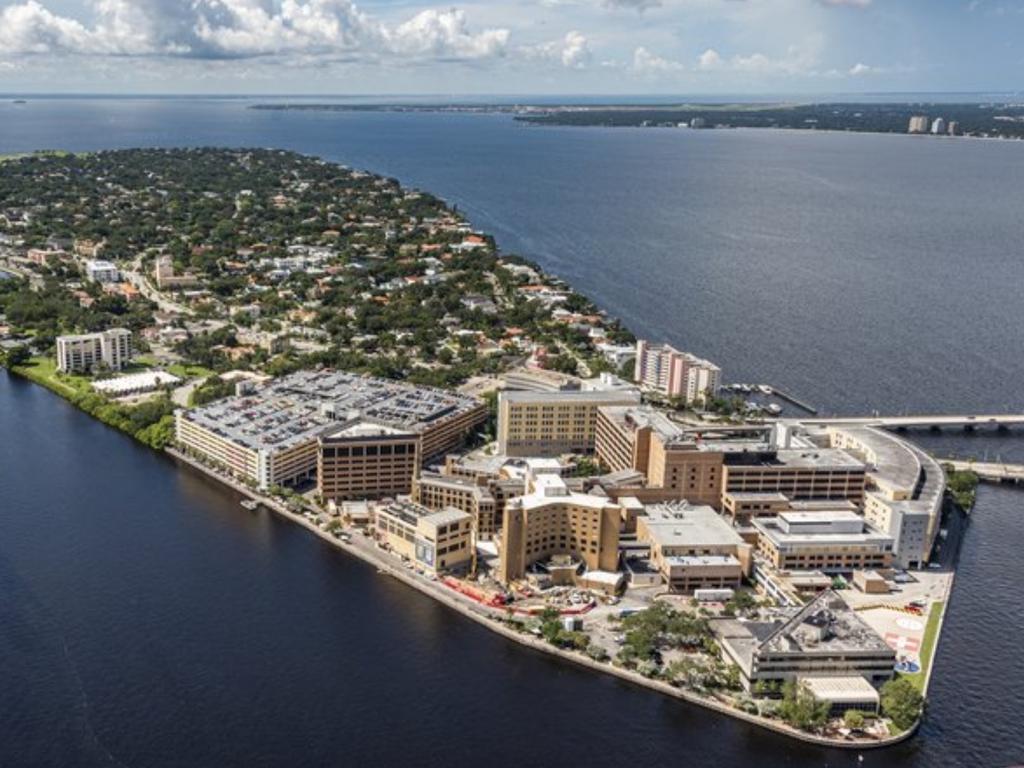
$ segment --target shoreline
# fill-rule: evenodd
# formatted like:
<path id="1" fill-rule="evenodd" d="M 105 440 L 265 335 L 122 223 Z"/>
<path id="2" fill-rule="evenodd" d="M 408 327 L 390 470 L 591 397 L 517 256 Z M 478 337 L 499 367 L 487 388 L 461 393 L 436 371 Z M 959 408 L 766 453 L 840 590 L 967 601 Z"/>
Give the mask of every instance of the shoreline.
<path id="1" fill-rule="evenodd" d="M 897 745 L 913 737 L 922 723 L 919 718 L 908 730 L 881 739 L 849 740 L 832 738 L 798 730 L 779 721 L 748 713 L 717 701 L 607 662 L 599 662 L 582 654 L 558 648 L 530 634 L 516 631 L 501 621 L 501 613 L 458 598 L 446 590 L 442 583 L 416 577 L 395 563 L 384 553 L 379 553 L 376 547 L 344 542 L 283 505 L 275 499 L 261 494 L 242 483 L 221 474 L 170 446 L 161 451 L 178 465 L 187 467 L 254 501 L 285 519 L 299 525 L 334 547 L 376 568 L 380 574 L 390 576 L 506 639 L 539 653 L 544 653 L 682 701 L 812 745 L 843 750 L 875 750 Z M 932 664 L 936 655 L 933 651 Z"/>

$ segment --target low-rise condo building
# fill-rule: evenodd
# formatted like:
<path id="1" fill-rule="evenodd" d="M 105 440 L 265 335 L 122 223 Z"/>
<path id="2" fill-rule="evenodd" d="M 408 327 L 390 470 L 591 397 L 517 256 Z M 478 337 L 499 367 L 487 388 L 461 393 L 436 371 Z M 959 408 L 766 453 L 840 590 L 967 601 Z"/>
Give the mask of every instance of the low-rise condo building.
<path id="1" fill-rule="evenodd" d="M 66 373 L 87 373 L 102 369 L 117 371 L 122 369 L 132 357 L 133 352 L 131 331 L 121 328 L 115 328 L 100 332 L 85 334 L 61 336 L 56 339 L 57 353 L 57 370 Z"/>
<path id="2" fill-rule="evenodd" d="M 832 590 L 825 590 L 789 618 L 765 622 L 742 622 L 731 619 L 713 619 L 711 625 L 724 656 L 740 668 L 742 684 L 749 692 L 757 682 L 776 683 L 794 682 L 806 677 L 823 678 L 859 676 L 876 686 L 892 678 L 897 653 Z"/>
<path id="3" fill-rule="evenodd" d="M 390 504 L 376 507 L 374 513 L 374 526 L 379 540 L 397 554 L 432 572 L 460 571 L 468 568 L 472 560 L 472 527 L 470 515 L 459 510 L 449 509 L 434 511 L 408 501 L 396 501 Z"/>
<path id="4" fill-rule="evenodd" d="M 641 394 L 635 390 L 617 391 L 579 391 L 549 392 L 503 391 L 498 396 L 498 453 L 512 457 L 537 456 L 556 456 L 568 453 L 588 454 L 594 452 L 597 414 L 600 406 L 638 404 Z"/>
<path id="5" fill-rule="evenodd" d="M 217 465 L 265 490 L 274 485 L 294 484 L 317 476 L 320 438 L 364 421 L 415 435 L 418 444 L 417 457 L 424 465 L 457 448 L 486 420 L 486 406 L 477 399 L 442 390 L 414 386 L 337 371 L 303 371 L 285 376 L 247 394 L 176 413 L 176 441 L 186 452 Z M 377 471 L 370 466 L 372 458 L 394 470 L 396 455 L 379 453 L 374 457 L 365 456 L 361 471 L 369 478 Z M 335 455 L 332 460 L 355 459 Z"/>
<path id="6" fill-rule="evenodd" d="M 85 269 L 86 277 L 91 281 L 104 284 L 111 283 L 116 283 L 120 281 L 120 272 L 116 265 L 109 261 L 94 259 L 85 261 Z"/>
<path id="7" fill-rule="evenodd" d="M 324 500 L 337 501 L 388 497 L 410 494 L 414 477 L 419 468 L 419 436 L 415 433 L 366 420 L 355 421 L 326 432 L 319 437 L 317 476 L 318 491 Z"/>
<path id="8" fill-rule="evenodd" d="M 619 532 L 622 516 L 621 507 L 607 498 L 570 491 L 563 478 L 553 473 L 536 473 L 532 471 L 527 476 L 527 494 L 512 499 L 507 503 L 500 541 L 499 579 L 506 584 L 525 576 L 531 566 L 559 556 L 568 556 L 590 571 L 617 572 Z"/>
<path id="9" fill-rule="evenodd" d="M 721 370 L 717 365 L 688 353 L 680 351 L 667 344 L 656 344 L 643 340 L 637 340 L 634 380 L 645 388 L 670 398 L 678 398 L 687 404 L 703 404 L 707 399 L 717 395 L 720 385 Z"/>

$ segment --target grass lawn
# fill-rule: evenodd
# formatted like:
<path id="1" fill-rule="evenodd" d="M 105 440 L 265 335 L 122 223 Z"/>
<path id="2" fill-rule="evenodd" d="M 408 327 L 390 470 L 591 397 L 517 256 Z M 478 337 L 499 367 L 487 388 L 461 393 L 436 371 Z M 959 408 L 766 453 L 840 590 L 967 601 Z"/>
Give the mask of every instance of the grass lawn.
<path id="1" fill-rule="evenodd" d="M 17 366 L 17 371 L 26 377 L 65 396 L 70 396 L 77 392 L 88 393 L 91 389 L 91 379 L 80 376 L 62 374 L 57 371 L 56 361 L 48 357 L 32 357 L 27 365 Z"/>
<path id="2" fill-rule="evenodd" d="M 938 638 L 938 632 L 944 604 L 940 601 L 932 604 L 927 621 L 920 654 L 921 672 L 916 674 L 902 675 L 921 692 L 923 692 L 932 659 Z"/>
<path id="3" fill-rule="evenodd" d="M 178 363 L 169 366 L 165 369 L 171 374 L 182 378 L 199 377 L 206 378 L 216 375 L 216 372 L 212 370 L 199 365 Z"/>

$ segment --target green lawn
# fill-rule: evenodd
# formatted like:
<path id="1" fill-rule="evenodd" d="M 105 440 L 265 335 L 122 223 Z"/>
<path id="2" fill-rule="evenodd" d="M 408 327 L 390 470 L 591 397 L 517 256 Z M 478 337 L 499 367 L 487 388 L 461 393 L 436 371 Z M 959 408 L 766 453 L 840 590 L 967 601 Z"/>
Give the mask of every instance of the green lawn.
<path id="1" fill-rule="evenodd" d="M 199 365 L 189 364 L 182 364 L 178 363 L 167 367 L 166 370 L 173 375 L 183 378 L 198 377 L 206 378 L 216 375 L 216 372 L 212 370 Z"/>
<path id="2" fill-rule="evenodd" d="M 927 621 L 920 654 L 921 673 L 903 676 L 919 690 L 923 693 L 932 658 L 934 654 L 938 638 L 938 632 L 944 604 L 940 601 L 932 604 L 930 610 Z"/>
<path id="3" fill-rule="evenodd" d="M 17 366 L 17 371 L 26 377 L 65 396 L 69 396 L 79 392 L 84 393 L 91 391 L 91 379 L 80 376 L 62 374 L 57 371 L 55 360 L 49 357 L 32 357 L 27 365 Z"/>

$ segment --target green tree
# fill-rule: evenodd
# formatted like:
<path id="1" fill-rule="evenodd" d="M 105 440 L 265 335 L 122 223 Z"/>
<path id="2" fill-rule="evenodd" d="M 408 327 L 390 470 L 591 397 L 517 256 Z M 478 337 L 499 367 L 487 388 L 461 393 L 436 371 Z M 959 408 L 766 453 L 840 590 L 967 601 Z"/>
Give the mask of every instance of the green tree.
<path id="1" fill-rule="evenodd" d="M 919 718 L 923 709 L 924 699 L 918 690 L 905 678 L 897 677 L 883 685 L 880 694 L 882 713 L 891 719 L 895 727 L 901 731 L 910 728 Z"/>
<path id="2" fill-rule="evenodd" d="M 782 700 L 776 710 L 780 717 L 790 725 L 801 730 L 811 731 L 819 729 L 827 722 L 830 709 L 829 702 L 816 700 L 812 694 L 792 681 L 788 681 L 782 687 Z"/>
<path id="3" fill-rule="evenodd" d="M 852 709 L 846 711 L 843 718 L 845 726 L 851 730 L 860 730 L 864 727 L 865 721 L 865 716 L 861 711 Z"/>

